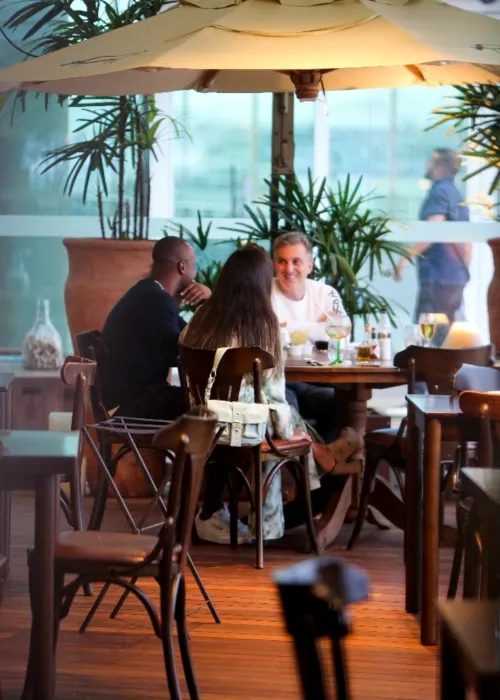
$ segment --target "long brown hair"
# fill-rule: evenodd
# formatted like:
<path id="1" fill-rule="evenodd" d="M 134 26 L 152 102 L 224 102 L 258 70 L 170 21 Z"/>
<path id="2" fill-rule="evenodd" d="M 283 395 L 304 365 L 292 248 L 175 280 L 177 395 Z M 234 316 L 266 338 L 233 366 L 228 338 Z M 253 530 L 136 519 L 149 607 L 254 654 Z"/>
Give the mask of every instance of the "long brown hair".
<path id="1" fill-rule="evenodd" d="M 268 253 L 261 247 L 251 244 L 236 250 L 228 259 L 222 269 L 213 294 L 194 315 L 182 337 L 182 342 L 191 347 L 209 349 L 237 345 L 243 347 L 258 346 L 274 355 L 276 362 L 276 370 L 282 369 L 282 355 L 279 325 L 271 304 L 271 296 L 273 273 L 272 261 Z"/>

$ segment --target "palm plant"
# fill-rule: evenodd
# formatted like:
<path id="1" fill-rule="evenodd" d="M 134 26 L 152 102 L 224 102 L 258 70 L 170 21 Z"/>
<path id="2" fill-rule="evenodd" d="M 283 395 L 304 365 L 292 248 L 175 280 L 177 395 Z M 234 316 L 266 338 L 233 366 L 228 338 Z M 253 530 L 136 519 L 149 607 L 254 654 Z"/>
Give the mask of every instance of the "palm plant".
<path id="1" fill-rule="evenodd" d="M 79 139 L 47 152 L 41 164 L 43 173 L 57 167 L 68 168 L 63 191 L 70 196 L 77 185 L 83 181 L 82 198 L 85 204 L 92 186 L 96 195 L 102 237 L 109 231 L 112 238 L 131 239 L 147 238 L 149 230 L 150 181 L 149 172 L 150 156 L 157 158 L 160 138 L 170 125 L 170 134 L 179 137 L 184 130 L 177 121 L 159 111 L 153 97 L 132 96 L 114 97 L 58 97 L 61 104 L 67 101 L 69 108 L 80 108 L 82 115 L 74 132 Z M 130 0 L 124 9 L 119 9 L 117 3 L 106 0 L 85 0 L 84 4 L 77 0 L 28 0 L 6 20 L 4 27 L 12 32 L 23 30 L 21 51 L 28 55 L 45 54 L 157 14 L 164 0 Z M 105 217 L 105 202 L 113 189 L 117 206 Z M 14 107 L 25 108 L 25 94 L 21 92 L 15 95 Z M 127 189 L 126 176 L 128 167 L 133 171 L 132 183 Z"/>
<path id="2" fill-rule="evenodd" d="M 467 174 L 465 180 L 485 171 L 493 169 L 493 180 L 488 194 L 492 194 L 500 188 L 500 84 L 488 84 L 486 85 L 472 85 L 456 86 L 453 104 L 435 109 L 433 113 L 439 117 L 429 128 L 430 129 L 442 124 L 447 124 L 458 133 L 463 134 L 469 145 L 463 154 L 470 157 L 478 158 L 483 161 L 476 170 Z"/>
<path id="3" fill-rule="evenodd" d="M 281 177 L 276 184 L 266 180 L 270 192 L 256 203 L 256 208 L 245 206 L 249 221 L 230 229 L 237 232 L 245 238 L 267 240 L 272 239 L 272 231 L 263 206 L 269 207 L 273 211 L 278 222 L 278 232 L 289 230 L 302 231 L 310 237 L 314 248 L 315 265 L 313 275 L 318 279 L 322 279 L 336 288 L 351 319 L 358 317 L 365 319 L 370 315 L 378 316 L 382 309 L 387 309 L 391 320 L 395 324 L 395 312 L 392 304 L 377 292 L 374 282 L 375 275 L 385 274 L 388 267 L 395 269 L 400 256 L 412 260 L 407 246 L 389 239 L 389 218 L 382 212 L 369 207 L 376 198 L 372 192 L 363 194 L 363 177 L 353 180 L 349 175 L 344 182 L 338 181 L 333 189 L 329 187 L 325 178 L 316 183 L 309 170 L 306 187 L 302 186 L 297 177 L 291 181 Z"/>

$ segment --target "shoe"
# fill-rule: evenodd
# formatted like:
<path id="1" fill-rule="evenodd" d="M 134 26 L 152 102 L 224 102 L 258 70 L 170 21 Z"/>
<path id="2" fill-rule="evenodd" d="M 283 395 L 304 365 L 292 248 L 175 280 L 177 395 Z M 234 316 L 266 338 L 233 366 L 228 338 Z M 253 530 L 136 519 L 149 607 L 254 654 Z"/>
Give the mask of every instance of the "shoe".
<path id="1" fill-rule="evenodd" d="M 353 428 L 344 428 L 339 438 L 333 442 L 327 445 L 317 443 L 313 443 L 312 450 L 315 461 L 327 472 L 333 473 L 337 465 L 347 462 L 350 457 L 357 452 L 363 450 L 364 445 L 363 440 Z"/>
<path id="2" fill-rule="evenodd" d="M 199 513 L 195 516 L 195 526 L 198 537 L 202 540 L 223 545 L 230 545 L 230 516 L 228 508 L 225 505 L 220 509 L 211 515 L 210 519 L 202 520 Z M 237 540 L 238 544 L 248 544 L 252 541 L 248 531 L 248 527 L 244 525 L 238 519 L 238 533 Z"/>

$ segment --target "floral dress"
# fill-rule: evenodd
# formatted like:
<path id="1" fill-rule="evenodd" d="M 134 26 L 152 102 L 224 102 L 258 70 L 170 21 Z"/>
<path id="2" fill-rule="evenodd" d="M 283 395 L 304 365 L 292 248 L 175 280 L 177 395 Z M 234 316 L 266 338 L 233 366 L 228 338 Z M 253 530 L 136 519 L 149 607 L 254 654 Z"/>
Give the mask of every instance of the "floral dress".
<path id="1" fill-rule="evenodd" d="M 279 374 L 273 371 L 263 372 L 262 381 L 262 390 L 266 400 L 271 409 L 270 430 L 272 436 L 281 439 L 290 439 L 296 430 L 309 433 L 316 439 L 318 438 L 307 423 L 303 420 L 294 407 L 287 403 L 285 393 L 285 376 L 283 371 Z M 266 540 L 278 539 L 284 535 L 284 519 L 281 480 L 281 474 L 278 470 L 271 483 L 263 507 L 263 535 Z M 254 402 L 253 376 L 249 375 L 243 379 L 238 400 L 249 404 Z M 312 453 L 308 454 L 308 467 L 311 491 L 320 487 L 319 474 Z M 273 458 L 263 460 L 263 482 L 267 477 L 274 465 L 278 460 Z M 254 516 L 251 512 L 249 520 L 250 533 L 254 535 Z"/>

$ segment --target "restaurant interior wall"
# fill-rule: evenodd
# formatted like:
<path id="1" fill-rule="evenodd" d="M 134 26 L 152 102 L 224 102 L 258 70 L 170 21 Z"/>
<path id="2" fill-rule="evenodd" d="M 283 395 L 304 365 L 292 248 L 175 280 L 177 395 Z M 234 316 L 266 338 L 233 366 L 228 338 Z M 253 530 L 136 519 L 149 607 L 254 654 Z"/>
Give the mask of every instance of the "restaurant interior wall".
<path id="1" fill-rule="evenodd" d="M 453 96 L 453 88 L 420 88 L 330 92 L 314 104 L 297 104 L 295 111 L 296 173 L 304 179 L 310 167 L 317 178 L 326 176 L 330 183 L 339 178 L 363 176 L 364 187 L 382 198 L 372 203 L 388 212 L 395 222 L 393 236 L 400 240 L 470 240 L 476 242 L 470 283 L 466 295 L 466 314 L 478 323 L 483 336 L 487 337 L 486 293 L 492 270 L 491 257 L 485 240 L 500 233 L 500 224 L 491 222 L 478 208 L 473 211 L 473 222 L 463 225 L 418 223 L 418 211 L 425 194 L 423 176 L 428 157 L 435 147 L 461 148 L 457 136 L 447 134 L 445 128 L 424 131 L 433 122 L 432 110 Z M 99 236 L 95 201 L 83 205 L 77 190 L 71 198 L 62 196 L 63 171 L 41 174 L 38 167 L 43 152 L 70 139 L 79 116 L 77 109 L 60 108 L 54 103 L 46 114 L 39 99 L 32 98 L 28 111 L 11 126 L 9 110 L 0 109 L 0 145 L 2 156 L 0 199 L 0 346 L 18 347 L 33 321 L 36 298 L 43 297 L 51 300 L 52 320 L 63 336 L 66 351 L 70 349 L 70 338 L 65 319 L 63 293 L 67 264 L 61 239 L 68 236 Z M 160 236 L 168 219 L 192 225 L 199 209 L 205 220 L 215 219 L 214 239 L 231 237 L 230 233 L 220 229 L 245 215 L 244 207 L 263 194 L 270 168 L 271 94 L 216 95 L 185 92 L 158 95 L 159 106 L 184 124 L 191 137 L 163 141 L 159 162 L 152 164 L 151 236 Z M 381 292 L 411 311 L 416 295 L 416 271 L 409 269 L 400 284 L 385 276 L 376 281 Z M 485 177 L 458 183 L 468 200 L 487 189 Z M 400 309 L 400 324 L 395 333 L 395 348 L 402 345 L 404 327 L 411 319 Z M 11 48 L 0 42 L 0 63 L 12 62 Z M 213 245 L 211 250 L 219 257 L 223 248 Z"/>

